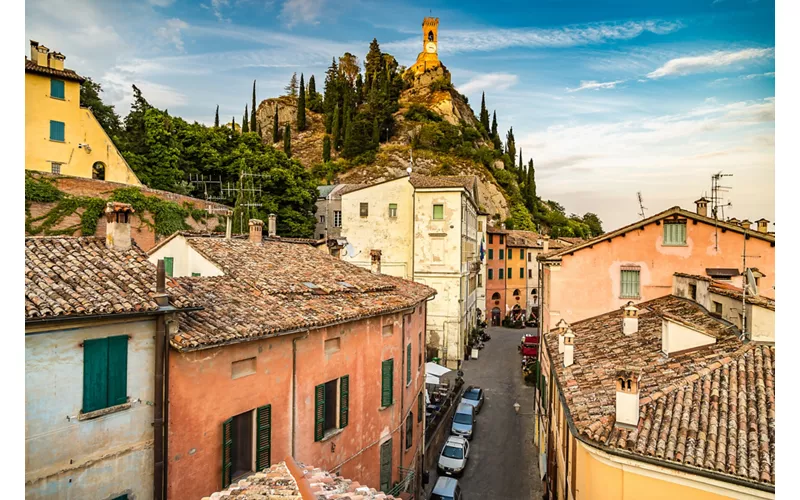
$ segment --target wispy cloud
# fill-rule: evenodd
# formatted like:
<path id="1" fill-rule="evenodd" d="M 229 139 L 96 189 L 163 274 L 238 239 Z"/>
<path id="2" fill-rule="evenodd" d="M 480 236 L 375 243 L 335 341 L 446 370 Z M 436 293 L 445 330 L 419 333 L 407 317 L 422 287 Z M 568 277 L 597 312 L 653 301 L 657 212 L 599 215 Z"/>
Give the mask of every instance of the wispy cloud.
<path id="1" fill-rule="evenodd" d="M 173 18 L 166 21 L 164 25 L 156 29 L 155 33 L 158 38 L 164 42 L 173 44 L 180 52 L 183 52 L 184 46 L 181 32 L 189 27 L 187 23 L 177 18 Z"/>
<path id="2" fill-rule="evenodd" d="M 319 24 L 318 18 L 325 4 L 325 0 L 286 0 L 281 11 L 281 17 L 287 21 L 289 27 L 302 23 L 309 24 Z"/>
<path id="3" fill-rule="evenodd" d="M 624 82 L 624 80 L 619 80 L 607 82 L 599 82 L 591 80 L 592 81 L 581 81 L 579 87 L 570 89 L 569 87 L 566 92 L 576 92 L 584 90 L 591 90 L 610 89 L 614 88 L 619 84 Z"/>
<path id="4" fill-rule="evenodd" d="M 775 72 L 766 72 L 764 73 L 759 73 L 753 74 L 741 75 L 735 78 L 731 78 L 727 77 L 716 79 L 709 83 L 709 86 L 715 87 L 718 86 L 727 86 L 735 84 L 737 80 L 740 81 L 749 81 L 775 77 Z"/>
<path id="5" fill-rule="evenodd" d="M 473 78 L 464 84 L 458 87 L 459 92 L 465 94 L 469 94 L 473 92 L 490 90 L 495 92 L 507 90 L 518 82 L 518 76 L 513 74 L 503 73 L 486 73 Z"/>
<path id="6" fill-rule="evenodd" d="M 554 29 L 525 28 L 513 29 L 450 30 L 440 33 L 439 40 L 440 45 L 439 49 L 440 53 L 450 53 L 497 50 L 513 47 L 546 48 L 563 48 L 604 43 L 612 41 L 633 39 L 647 32 L 660 35 L 671 33 L 683 27 L 679 21 L 632 21 L 616 23 L 599 23 L 567 26 Z M 419 38 L 411 38 L 406 40 L 384 44 L 386 48 L 393 51 L 404 50 L 417 50 L 419 43 Z"/>
<path id="7" fill-rule="evenodd" d="M 154 6 L 161 7 L 167 7 L 173 4 L 175 0 L 147 0 L 149 4 Z"/>
<path id="8" fill-rule="evenodd" d="M 672 59 L 659 68 L 647 75 L 651 80 L 668 76 L 680 76 L 695 73 L 707 72 L 727 67 L 735 64 L 749 62 L 774 57 L 774 48 L 759 49 L 751 48 L 737 51 L 719 51 L 704 55 Z"/>

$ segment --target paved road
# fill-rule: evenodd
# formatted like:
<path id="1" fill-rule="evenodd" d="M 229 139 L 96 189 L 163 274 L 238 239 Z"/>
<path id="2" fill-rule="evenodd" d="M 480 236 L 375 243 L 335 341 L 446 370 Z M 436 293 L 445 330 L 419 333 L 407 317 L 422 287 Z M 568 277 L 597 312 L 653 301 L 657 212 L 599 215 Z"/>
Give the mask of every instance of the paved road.
<path id="1" fill-rule="evenodd" d="M 470 444 L 470 457 L 463 477 L 459 479 L 466 500 L 491 499 L 515 500 L 542 499 L 542 494 L 535 449 L 533 442 L 533 389 L 524 384 L 517 347 L 525 330 L 490 327 L 488 331 L 492 338 L 480 352 L 478 360 L 470 360 L 463 363 L 465 385 L 477 385 L 485 389 L 485 402 L 477 418 L 476 433 Z M 430 472 L 430 480 L 425 492 L 428 496 L 438 477 L 435 467 Z M 518 416 L 514 410 L 513 403 L 518 401 L 521 407 Z"/>

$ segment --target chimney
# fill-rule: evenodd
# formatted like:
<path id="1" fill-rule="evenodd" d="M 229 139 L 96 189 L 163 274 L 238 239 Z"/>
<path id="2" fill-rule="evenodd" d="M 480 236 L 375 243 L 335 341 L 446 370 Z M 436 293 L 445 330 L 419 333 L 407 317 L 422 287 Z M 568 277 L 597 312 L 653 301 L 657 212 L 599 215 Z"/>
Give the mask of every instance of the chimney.
<path id="1" fill-rule="evenodd" d="M 505 223 L 501 223 L 501 229 L 505 230 L 506 226 Z"/>
<path id="2" fill-rule="evenodd" d="M 49 55 L 49 64 L 50 68 L 57 70 L 64 70 L 64 64 L 65 56 L 58 52 L 51 52 Z"/>
<path id="3" fill-rule="evenodd" d="M 165 279 L 165 264 L 163 259 L 159 259 L 157 262 L 157 282 L 156 293 L 153 297 L 157 304 L 161 307 L 169 306 L 169 297 L 166 292 Z"/>
<path id="4" fill-rule="evenodd" d="M 249 219 L 249 241 L 252 243 L 258 244 L 262 243 L 263 220 L 255 219 Z"/>
<path id="5" fill-rule="evenodd" d="M 740 225 L 740 221 L 736 218 L 730 218 L 726 221 L 730 224 L 735 225 Z"/>
<path id="6" fill-rule="evenodd" d="M 381 274 L 381 253 L 382 253 L 380 249 L 370 249 L 371 263 L 371 271 L 375 274 Z"/>
<path id="7" fill-rule="evenodd" d="M 638 312 L 639 310 L 632 301 L 629 301 L 624 308 L 624 313 L 622 323 L 622 330 L 624 335 L 630 335 L 638 332 Z"/>
<path id="8" fill-rule="evenodd" d="M 564 355 L 563 362 L 565 368 L 569 367 L 573 364 L 574 360 L 574 340 L 575 336 L 572 330 L 568 328 L 563 337 L 563 343 Z"/>
<path id="9" fill-rule="evenodd" d="M 225 239 L 231 239 L 232 233 L 232 218 L 229 214 L 229 216 L 226 216 L 226 226 Z"/>
<path id="10" fill-rule="evenodd" d="M 108 202 L 105 211 L 107 224 L 106 225 L 106 244 L 107 248 L 121 251 L 125 251 L 131 249 L 130 214 L 134 213 L 134 210 L 130 204 L 115 202 Z"/>
<path id="11" fill-rule="evenodd" d="M 624 369 L 616 371 L 616 424 L 637 427 L 639 420 L 639 383 L 641 379 L 641 372 L 635 369 Z"/>
<path id="12" fill-rule="evenodd" d="M 550 238 L 549 235 L 544 235 L 543 240 L 544 238 L 543 245 L 543 253 L 547 253 L 549 248 L 549 242 Z"/>
<path id="13" fill-rule="evenodd" d="M 767 234 L 768 232 L 769 221 L 764 218 L 762 218 L 756 221 L 757 225 L 757 230 L 762 233 Z"/>
<path id="14" fill-rule="evenodd" d="M 31 47 L 31 61 L 35 63 L 40 66 L 47 67 L 48 65 L 48 57 L 49 49 L 43 45 L 41 45 L 37 42 L 32 40 L 30 41 Z"/>
<path id="15" fill-rule="evenodd" d="M 558 352 L 563 354 L 564 350 L 564 336 L 566 332 L 569 328 L 569 324 L 562 318 L 556 325 L 556 331 L 559 335 L 558 340 Z"/>
<path id="16" fill-rule="evenodd" d="M 276 230 L 277 218 L 276 214 L 269 214 L 268 221 L 268 235 L 271 239 L 272 238 L 277 236 Z"/>
<path id="17" fill-rule="evenodd" d="M 750 230 L 751 228 L 752 223 L 747 219 L 745 219 L 741 221 L 741 226 L 745 229 L 746 229 Z"/>
<path id="18" fill-rule="evenodd" d="M 701 198 L 695 201 L 697 214 L 703 216 L 707 216 L 707 209 L 708 201 L 705 197 L 701 197 Z"/>

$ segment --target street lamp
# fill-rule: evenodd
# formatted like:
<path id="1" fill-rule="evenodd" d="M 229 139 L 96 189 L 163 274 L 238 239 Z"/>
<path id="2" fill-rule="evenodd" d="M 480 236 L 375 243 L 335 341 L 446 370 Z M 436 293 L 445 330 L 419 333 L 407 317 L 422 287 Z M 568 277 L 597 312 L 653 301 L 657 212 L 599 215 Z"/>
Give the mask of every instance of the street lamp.
<path id="1" fill-rule="evenodd" d="M 516 401 L 513 405 L 516 414 L 517 413 L 518 415 L 520 408 L 520 404 L 517 402 Z"/>

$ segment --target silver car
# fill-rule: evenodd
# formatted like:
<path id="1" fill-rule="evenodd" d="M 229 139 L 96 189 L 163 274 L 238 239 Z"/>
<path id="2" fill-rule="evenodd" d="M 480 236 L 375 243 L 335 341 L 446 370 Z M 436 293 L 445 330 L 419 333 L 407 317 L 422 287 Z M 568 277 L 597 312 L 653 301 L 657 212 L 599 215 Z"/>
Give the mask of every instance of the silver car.
<path id="1" fill-rule="evenodd" d="M 449 476 L 460 476 L 463 472 L 466 466 L 469 454 L 470 445 L 467 439 L 457 436 L 450 436 L 447 440 L 440 454 L 438 461 L 437 467 L 440 473 Z"/>

